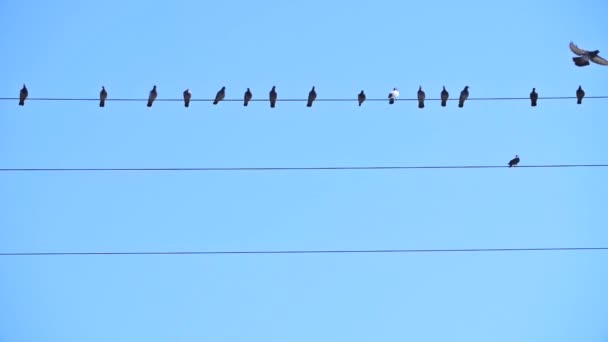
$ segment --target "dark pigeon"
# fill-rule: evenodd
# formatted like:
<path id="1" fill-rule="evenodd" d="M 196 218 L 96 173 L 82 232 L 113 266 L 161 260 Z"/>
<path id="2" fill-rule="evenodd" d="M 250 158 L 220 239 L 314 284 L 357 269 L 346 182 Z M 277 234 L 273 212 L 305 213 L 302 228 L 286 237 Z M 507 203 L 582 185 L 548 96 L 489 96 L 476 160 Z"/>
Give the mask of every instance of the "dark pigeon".
<path id="1" fill-rule="evenodd" d="M 314 85 L 308 95 L 307 107 L 312 107 L 312 105 L 315 100 L 317 96 Z"/>
<path id="2" fill-rule="evenodd" d="M 510 167 L 517 166 L 520 161 L 520 159 L 517 154 L 513 159 L 509 161 L 508 165 L 509 169 Z"/>
<path id="3" fill-rule="evenodd" d="M 443 89 L 441 93 L 441 106 L 445 107 L 449 97 L 449 93 L 448 92 L 445 88 L 445 86 L 443 86 Z"/>
<path id="4" fill-rule="evenodd" d="M 99 107 L 105 107 L 105 102 L 107 98 L 107 91 L 106 91 L 104 86 L 102 86 L 102 88 L 100 92 L 100 102 Z"/>
<path id="5" fill-rule="evenodd" d="M 418 103 L 418 108 L 424 108 L 425 93 L 422 89 L 420 85 L 417 93 Z"/>
<path id="6" fill-rule="evenodd" d="M 191 100 L 192 95 L 188 88 L 183 92 L 184 106 L 188 108 Z"/>
<path id="7" fill-rule="evenodd" d="M 459 99 L 459 102 L 458 107 L 462 108 L 464 106 L 464 102 L 468 99 L 469 95 L 469 90 L 468 92 L 469 86 L 465 86 L 465 87 L 461 92 Z"/>
<path id="8" fill-rule="evenodd" d="M 28 90 L 25 84 L 24 84 L 22 89 L 20 91 L 19 100 L 19 104 L 20 106 L 24 106 L 25 101 L 28 96 Z"/>
<path id="9" fill-rule="evenodd" d="M 248 87 L 244 95 L 244 106 L 248 106 L 249 101 L 252 99 L 252 93 Z"/>
<path id="10" fill-rule="evenodd" d="M 276 91 L 276 86 L 273 86 L 269 94 L 270 107 L 275 109 L 275 105 L 277 100 L 278 95 Z"/>
<path id="11" fill-rule="evenodd" d="M 217 93 L 215 98 L 213 104 L 216 105 L 221 101 L 224 99 L 225 95 L 225 86 L 223 86 Z"/>
<path id="12" fill-rule="evenodd" d="M 538 94 L 537 92 L 536 94 L 535 88 L 533 88 L 531 93 L 530 94 L 531 106 L 537 106 Z"/>
<path id="13" fill-rule="evenodd" d="M 148 100 L 147 107 L 152 107 L 152 105 L 154 101 L 157 97 L 157 89 L 156 85 L 154 85 L 152 90 L 150 91 Z"/>
<path id="14" fill-rule="evenodd" d="M 589 51 L 580 48 L 572 42 L 570 42 L 569 47 L 572 52 L 581 57 L 574 57 L 572 58 L 576 66 L 583 67 L 589 65 L 591 61 L 597 64 L 608 66 L 608 60 L 605 59 L 599 56 L 599 50 Z"/>
<path id="15" fill-rule="evenodd" d="M 361 90 L 361 91 L 358 95 L 358 103 L 360 107 L 365 100 L 366 100 L 366 96 L 363 90 Z"/>
<path id="16" fill-rule="evenodd" d="M 576 92 L 577 102 L 577 104 L 582 104 L 582 101 L 585 95 L 585 93 L 580 84 Z"/>

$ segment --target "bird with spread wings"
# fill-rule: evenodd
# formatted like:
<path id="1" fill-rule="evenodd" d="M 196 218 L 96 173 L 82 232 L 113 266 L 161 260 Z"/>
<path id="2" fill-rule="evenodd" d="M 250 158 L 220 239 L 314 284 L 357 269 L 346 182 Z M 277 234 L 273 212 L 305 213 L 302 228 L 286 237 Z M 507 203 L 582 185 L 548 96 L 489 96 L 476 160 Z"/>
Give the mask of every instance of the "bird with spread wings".
<path id="1" fill-rule="evenodd" d="M 589 65 L 591 61 L 597 64 L 608 66 L 608 60 L 605 59 L 599 56 L 599 50 L 589 51 L 580 48 L 572 42 L 570 42 L 569 47 L 572 52 L 581 57 L 573 57 L 573 62 L 574 60 L 575 65 L 581 67 Z"/>

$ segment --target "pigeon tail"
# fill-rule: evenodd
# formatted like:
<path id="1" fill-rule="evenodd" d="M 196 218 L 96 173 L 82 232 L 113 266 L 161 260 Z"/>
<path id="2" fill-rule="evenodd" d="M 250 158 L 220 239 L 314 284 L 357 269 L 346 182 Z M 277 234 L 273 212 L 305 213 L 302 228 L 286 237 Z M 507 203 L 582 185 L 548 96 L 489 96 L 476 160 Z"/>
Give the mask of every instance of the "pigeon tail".
<path id="1" fill-rule="evenodd" d="M 24 106 L 24 100 L 20 100 L 19 102 L 19 106 Z"/>
<path id="2" fill-rule="evenodd" d="M 464 104 L 464 101 L 459 101 L 458 107 L 463 108 Z"/>
<path id="3" fill-rule="evenodd" d="M 187 101 L 184 105 L 185 107 L 189 107 L 189 103 Z"/>
<path id="4" fill-rule="evenodd" d="M 271 103 L 270 106 L 271 108 L 275 108 L 275 103 Z"/>
<path id="5" fill-rule="evenodd" d="M 582 99 L 577 99 L 577 104 L 582 104 Z"/>
<path id="6" fill-rule="evenodd" d="M 248 102 L 246 100 L 243 105 L 246 106 L 248 106 Z"/>
<path id="7" fill-rule="evenodd" d="M 147 107 L 152 107 L 152 101 L 149 100 L 147 104 Z"/>
<path id="8" fill-rule="evenodd" d="M 308 101 L 307 106 L 308 107 L 312 107 L 312 101 Z"/>
<path id="9" fill-rule="evenodd" d="M 448 102 L 443 100 L 441 102 L 441 106 L 444 107 L 446 106 L 446 102 Z"/>
<path id="10" fill-rule="evenodd" d="M 424 102 L 420 101 L 418 105 L 418 108 L 424 108 Z"/>
<path id="11" fill-rule="evenodd" d="M 573 57 L 574 64 L 577 66 L 582 67 L 590 65 L 590 63 L 588 59 L 583 57 Z"/>
<path id="12" fill-rule="evenodd" d="M 99 107 L 104 107 L 105 105 L 104 101 L 100 101 Z"/>
<path id="13" fill-rule="evenodd" d="M 394 104 L 395 100 L 392 98 L 390 99 L 389 100 L 389 104 L 392 104 L 390 105 Z"/>
<path id="14" fill-rule="evenodd" d="M 213 105 L 217 105 L 218 103 L 218 102 L 216 99 L 213 103 Z"/>

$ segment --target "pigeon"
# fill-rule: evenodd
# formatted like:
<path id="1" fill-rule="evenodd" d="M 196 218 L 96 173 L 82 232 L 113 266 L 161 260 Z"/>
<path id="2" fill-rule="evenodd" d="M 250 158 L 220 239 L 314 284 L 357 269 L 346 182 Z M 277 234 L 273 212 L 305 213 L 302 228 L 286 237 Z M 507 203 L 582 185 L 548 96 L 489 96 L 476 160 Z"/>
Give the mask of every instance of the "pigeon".
<path id="1" fill-rule="evenodd" d="M 277 99 L 278 96 L 276 90 L 276 86 L 273 86 L 269 94 L 270 107 L 273 108 L 275 108 L 275 106 Z"/>
<path id="2" fill-rule="evenodd" d="M 517 166 L 520 161 L 520 159 L 517 154 L 513 159 L 509 161 L 508 165 L 509 169 L 510 167 Z"/>
<path id="3" fill-rule="evenodd" d="M 361 90 L 361 91 L 358 95 L 358 103 L 360 107 L 365 100 L 366 100 L 366 96 L 363 90 Z"/>
<path id="4" fill-rule="evenodd" d="M 19 104 L 20 106 L 24 106 L 24 103 L 28 95 L 28 90 L 25 84 L 24 84 L 22 89 L 20 91 L 19 100 Z"/>
<path id="5" fill-rule="evenodd" d="M 188 108 L 191 100 L 192 95 L 188 88 L 183 92 L 184 106 Z"/>
<path id="6" fill-rule="evenodd" d="M 538 93 L 536 93 L 535 88 L 533 88 L 531 93 L 530 94 L 531 106 L 533 106 L 533 107 L 537 105 L 538 95 Z"/>
<path id="7" fill-rule="evenodd" d="M 248 87 L 244 95 L 244 106 L 248 106 L 249 101 L 252 99 L 252 93 Z"/>
<path id="8" fill-rule="evenodd" d="M 417 93 L 418 103 L 418 108 L 424 108 L 425 93 L 422 89 L 420 85 Z"/>
<path id="9" fill-rule="evenodd" d="M 217 93 L 215 98 L 213 104 L 216 105 L 221 101 L 224 99 L 225 95 L 225 86 L 223 86 Z"/>
<path id="10" fill-rule="evenodd" d="M 462 108 L 464 106 L 464 102 L 468 99 L 469 93 L 468 89 L 469 87 L 470 86 L 465 86 L 465 87 L 461 92 L 459 99 L 459 102 L 458 107 Z"/>
<path id="11" fill-rule="evenodd" d="M 106 91 L 104 86 L 102 86 L 102 88 L 100 92 L 100 102 L 99 107 L 105 107 L 105 101 L 107 98 L 107 91 Z"/>
<path id="12" fill-rule="evenodd" d="M 399 95 L 399 93 L 398 88 L 394 88 L 389 94 L 388 96 L 389 100 L 389 104 L 393 105 L 396 99 Z"/>
<path id="13" fill-rule="evenodd" d="M 591 61 L 597 64 L 608 66 L 608 60 L 605 59 L 599 56 L 599 50 L 589 51 L 580 48 L 572 42 L 570 42 L 569 47 L 572 52 L 581 57 L 573 57 L 574 64 L 579 67 L 583 67 L 589 65 Z"/>
<path id="14" fill-rule="evenodd" d="M 441 93 L 441 106 L 445 107 L 448 99 L 449 98 L 449 94 L 447 90 L 446 91 L 445 86 L 443 86 L 443 89 Z"/>
<path id="15" fill-rule="evenodd" d="M 148 100 L 147 107 L 152 107 L 152 105 L 154 101 L 157 97 L 157 89 L 156 85 L 154 85 L 152 90 L 150 91 Z"/>
<path id="16" fill-rule="evenodd" d="M 315 99 L 316 99 L 317 96 L 314 85 L 309 93 L 308 98 L 307 107 L 312 107 L 312 104 Z"/>
<path id="17" fill-rule="evenodd" d="M 576 92 L 577 102 L 577 104 L 582 104 L 583 97 L 585 96 L 585 93 L 580 84 Z"/>

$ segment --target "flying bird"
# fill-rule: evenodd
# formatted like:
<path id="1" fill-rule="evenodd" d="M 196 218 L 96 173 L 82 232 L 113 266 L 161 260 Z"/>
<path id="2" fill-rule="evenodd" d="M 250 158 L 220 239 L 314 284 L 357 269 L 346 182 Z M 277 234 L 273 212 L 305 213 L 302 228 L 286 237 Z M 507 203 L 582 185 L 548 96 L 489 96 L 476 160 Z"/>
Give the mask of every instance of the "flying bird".
<path id="1" fill-rule="evenodd" d="M 449 93 L 448 92 L 445 88 L 445 86 L 443 86 L 443 89 L 441 93 L 441 106 L 445 107 L 449 97 Z"/>
<path id="2" fill-rule="evenodd" d="M 312 107 L 312 104 L 315 100 L 317 96 L 315 89 L 314 85 L 309 93 L 308 98 L 307 107 Z"/>
<path id="3" fill-rule="evenodd" d="M 105 102 L 107 98 L 107 92 L 104 86 L 102 86 L 102 88 L 100 92 L 100 102 L 99 107 L 105 107 Z"/>
<path id="4" fill-rule="evenodd" d="M 366 100 L 366 96 L 363 90 L 361 90 L 361 91 L 358 95 L 358 103 L 360 107 L 365 100 Z"/>
<path id="5" fill-rule="evenodd" d="M 224 99 L 225 95 L 225 86 L 223 86 L 217 93 L 215 98 L 213 104 L 216 105 L 221 101 Z"/>
<path id="6" fill-rule="evenodd" d="M 576 92 L 577 102 L 577 104 L 582 104 L 582 101 L 585 95 L 585 93 L 580 84 Z"/>
<path id="7" fill-rule="evenodd" d="M 275 108 L 275 106 L 277 99 L 278 95 L 276 91 L 276 86 L 273 86 L 270 92 L 269 93 L 270 108 Z"/>
<path id="8" fill-rule="evenodd" d="M 154 101 L 157 97 L 157 89 L 156 85 L 154 85 L 152 90 L 150 91 L 148 100 L 147 107 L 152 107 L 152 105 Z"/>
<path id="9" fill-rule="evenodd" d="M 24 84 L 22 89 L 20 91 L 19 100 L 19 104 L 20 106 L 24 106 L 24 103 L 28 95 L 28 90 L 25 84 Z"/>
<path id="10" fill-rule="evenodd" d="M 418 103 L 418 108 L 424 108 L 425 93 L 422 89 L 420 85 L 417 93 Z"/>
<path id="11" fill-rule="evenodd" d="M 249 101 L 252 99 L 252 91 L 251 93 L 250 88 L 247 88 L 246 92 L 244 94 L 244 106 L 248 106 Z"/>
<path id="12" fill-rule="evenodd" d="M 599 50 L 589 51 L 580 48 L 572 42 L 570 42 L 569 47 L 572 52 L 581 57 L 573 57 L 574 65 L 581 67 L 589 65 L 591 61 L 597 64 L 608 66 L 608 60 L 605 59 L 599 56 Z"/>
<path id="13" fill-rule="evenodd" d="M 509 161 L 508 165 L 509 169 L 510 167 L 517 166 L 520 161 L 520 159 L 517 154 L 513 159 Z"/>
<path id="14" fill-rule="evenodd" d="M 468 99 L 469 95 L 469 90 L 468 92 L 469 86 L 465 86 L 465 87 L 461 92 L 460 94 L 458 107 L 462 108 L 464 106 L 464 102 Z"/>
<path id="15" fill-rule="evenodd" d="M 393 105 L 396 99 L 399 95 L 399 93 L 398 88 L 394 88 L 389 94 L 389 96 L 388 94 L 389 104 Z"/>
<path id="16" fill-rule="evenodd" d="M 530 94 L 531 106 L 533 106 L 533 107 L 537 105 L 538 95 L 538 93 L 536 93 L 535 88 L 533 88 L 531 93 Z"/>
<path id="17" fill-rule="evenodd" d="M 191 100 L 192 95 L 188 88 L 183 92 L 184 106 L 188 108 Z"/>

